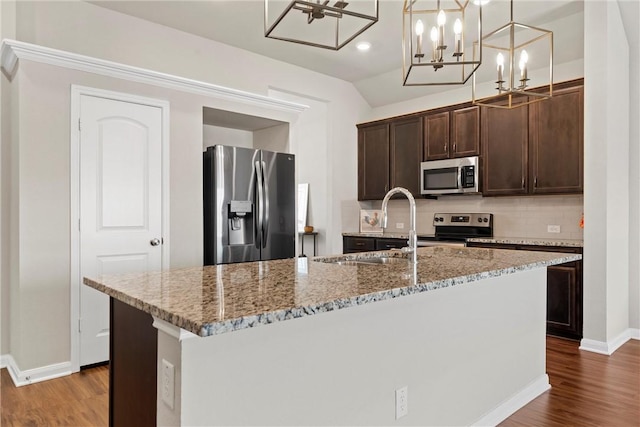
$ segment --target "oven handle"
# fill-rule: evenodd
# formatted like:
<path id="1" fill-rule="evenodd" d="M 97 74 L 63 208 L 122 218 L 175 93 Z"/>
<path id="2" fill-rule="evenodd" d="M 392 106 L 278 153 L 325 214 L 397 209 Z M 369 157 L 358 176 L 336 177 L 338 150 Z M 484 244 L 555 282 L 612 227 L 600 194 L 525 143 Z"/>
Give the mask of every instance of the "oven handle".
<path id="1" fill-rule="evenodd" d="M 449 241 L 427 240 L 418 240 L 417 245 L 419 247 L 425 247 L 444 246 L 461 247 L 465 247 L 466 243 L 465 242 L 457 241 Z"/>

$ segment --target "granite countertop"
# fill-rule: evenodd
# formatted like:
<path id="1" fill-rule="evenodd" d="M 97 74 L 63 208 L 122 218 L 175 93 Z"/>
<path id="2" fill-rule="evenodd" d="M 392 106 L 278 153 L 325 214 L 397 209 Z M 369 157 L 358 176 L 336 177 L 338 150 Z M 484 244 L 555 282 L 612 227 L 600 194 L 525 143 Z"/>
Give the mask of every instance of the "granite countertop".
<path id="1" fill-rule="evenodd" d="M 583 240 L 579 239 L 557 239 L 535 238 L 502 237 L 494 237 L 492 238 L 471 238 L 467 239 L 467 242 L 489 243 L 496 244 L 510 244 L 514 245 L 537 246 L 562 247 L 576 247 L 583 248 Z"/>
<path id="2" fill-rule="evenodd" d="M 369 252 L 332 257 L 300 258 L 177 269 L 168 271 L 84 279 L 85 284 L 121 301 L 197 335 L 209 336 L 378 301 L 476 281 L 483 279 L 580 259 L 580 254 L 501 250 L 497 249 L 471 248 L 432 247 L 418 249 L 418 263 L 415 267 L 403 259 L 387 264 L 367 264 L 341 265 L 327 262 L 342 259 L 353 260 L 384 255 L 400 259 L 404 255 L 399 251 Z"/>
<path id="3" fill-rule="evenodd" d="M 466 241 L 471 242 L 501 244 L 525 245 L 534 246 L 567 247 L 583 247 L 583 240 L 579 239 L 558 239 L 522 237 L 503 237 L 479 238 L 467 238 Z M 408 233 L 389 232 L 381 233 L 370 233 L 348 232 L 343 232 L 341 235 L 351 237 L 370 237 L 387 238 L 408 239 Z M 433 239 L 434 235 L 432 234 L 418 233 L 418 238 Z"/>

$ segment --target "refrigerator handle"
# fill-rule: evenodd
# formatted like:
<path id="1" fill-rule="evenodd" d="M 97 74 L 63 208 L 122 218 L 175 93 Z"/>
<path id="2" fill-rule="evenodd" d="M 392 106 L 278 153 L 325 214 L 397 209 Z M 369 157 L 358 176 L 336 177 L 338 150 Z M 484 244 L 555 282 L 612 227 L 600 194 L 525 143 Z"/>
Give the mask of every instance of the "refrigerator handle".
<path id="1" fill-rule="evenodd" d="M 269 214 L 269 199 L 270 201 L 269 192 L 269 185 L 265 175 L 266 173 L 266 163 L 262 160 L 262 179 L 264 188 L 263 211 L 263 221 L 262 234 L 263 232 L 262 241 L 262 247 L 266 248 L 268 236 L 268 232 L 270 223 Z"/>
<path id="2" fill-rule="evenodd" d="M 263 212 L 263 202 L 264 198 L 263 193 L 263 187 L 261 167 L 260 162 L 256 161 L 254 165 L 255 167 L 257 196 L 255 212 L 256 210 L 257 219 L 255 223 L 255 242 L 256 248 L 260 249 L 262 245 Z"/>

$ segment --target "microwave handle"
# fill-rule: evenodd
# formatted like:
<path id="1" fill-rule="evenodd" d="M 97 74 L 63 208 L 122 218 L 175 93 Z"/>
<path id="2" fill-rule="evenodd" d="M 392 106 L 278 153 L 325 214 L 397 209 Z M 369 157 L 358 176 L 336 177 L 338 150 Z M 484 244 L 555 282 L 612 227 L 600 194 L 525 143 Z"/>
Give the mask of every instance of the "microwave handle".
<path id="1" fill-rule="evenodd" d="M 457 184 L 457 188 L 460 190 L 463 188 L 462 183 L 462 179 L 464 168 L 464 166 L 462 166 L 458 168 Z"/>

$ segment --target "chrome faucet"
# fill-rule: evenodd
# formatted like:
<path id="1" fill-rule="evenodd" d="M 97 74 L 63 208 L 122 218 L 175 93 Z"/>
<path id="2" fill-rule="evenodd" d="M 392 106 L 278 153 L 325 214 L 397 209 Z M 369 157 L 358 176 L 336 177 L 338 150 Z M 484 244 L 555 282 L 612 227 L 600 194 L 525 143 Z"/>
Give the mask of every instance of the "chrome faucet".
<path id="1" fill-rule="evenodd" d="M 408 247 L 402 249 L 406 252 L 411 253 L 411 260 L 414 264 L 417 263 L 417 246 L 416 223 L 416 206 L 414 197 L 406 188 L 400 187 L 395 187 L 386 194 L 382 202 L 382 220 L 381 225 L 384 230 L 387 226 L 387 205 L 392 195 L 399 193 L 404 194 L 410 202 L 410 229 L 409 234 Z"/>

